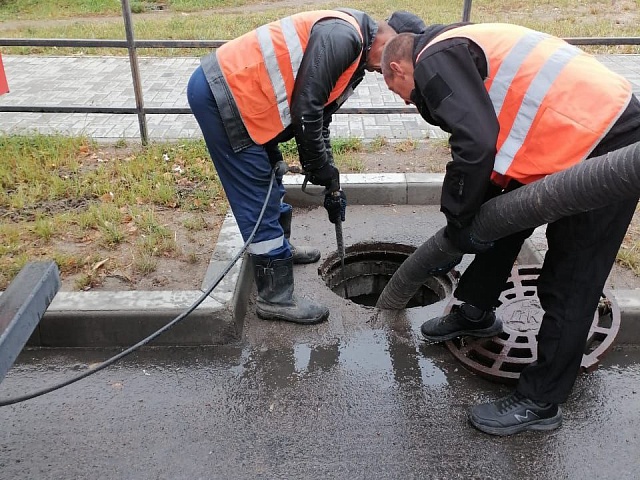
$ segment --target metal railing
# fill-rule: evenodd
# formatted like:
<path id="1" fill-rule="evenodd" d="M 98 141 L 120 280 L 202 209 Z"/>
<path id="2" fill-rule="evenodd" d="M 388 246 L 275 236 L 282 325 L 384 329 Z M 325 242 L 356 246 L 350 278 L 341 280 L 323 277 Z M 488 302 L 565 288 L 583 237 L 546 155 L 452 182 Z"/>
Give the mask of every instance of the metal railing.
<path id="1" fill-rule="evenodd" d="M 134 36 L 132 15 L 129 0 L 121 0 L 122 12 L 125 26 L 126 40 L 92 39 L 58 39 L 0 38 L 0 46 L 17 47 L 21 46 L 34 47 L 82 47 L 105 48 L 120 48 L 128 50 L 135 98 L 135 107 L 65 106 L 56 106 L 0 105 L 0 112 L 61 113 L 131 114 L 137 114 L 142 145 L 148 143 L 146 114 L 192 114 L 189 107 L 145 107 L 137 53 L 137 49 L 144 48 L 202 48 L 215 49 L 227 42 L 223 40 L 136 40 Z M 640 37 L 576 37 L 564 39 L 574 45 L 609 46 L 614 45 L 640 45 Z M 418 111 L 412 106 L 400 107 L 341 107 L 336 114 L 414 114 Z M 462 21 L 470 21 L 472 0 L 464 0 Z"/>

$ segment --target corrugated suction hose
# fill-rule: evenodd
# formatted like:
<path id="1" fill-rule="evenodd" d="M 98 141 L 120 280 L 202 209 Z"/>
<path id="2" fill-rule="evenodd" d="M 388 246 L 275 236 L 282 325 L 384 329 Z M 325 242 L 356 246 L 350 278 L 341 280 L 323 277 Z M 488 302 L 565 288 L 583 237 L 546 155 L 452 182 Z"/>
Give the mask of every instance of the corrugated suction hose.
<path id="1" fill-rule="evenodd" d="M 591 158 L 560 172 L 547 176 L 542 179 L 490 200 L 482 205 L 472 224 L 472 234 L 481 241 L 493 241 L 525 229 L 532 228 L 555 221 L 563 217 L 600 208 L 623 200 L 640 196 L 640 141 L 605 155 Z M 430 271 L 449 264 L 462 254 L 444 236 L 444 227 L 435 234 L 402 263 L 380 295 L 376 307 L 383 309 L 398 310 L 404 308 L 419 288 L 431 276 Z"/>

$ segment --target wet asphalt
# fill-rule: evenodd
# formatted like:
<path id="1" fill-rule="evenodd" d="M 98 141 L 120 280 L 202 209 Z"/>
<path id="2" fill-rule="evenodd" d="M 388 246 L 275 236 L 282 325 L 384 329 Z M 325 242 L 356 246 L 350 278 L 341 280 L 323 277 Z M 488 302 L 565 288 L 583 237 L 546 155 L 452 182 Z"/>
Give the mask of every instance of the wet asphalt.
<path id="1" fill-rule="evenodd" d="M 580 375 L 569 401 L 563 406 L 564 426 L 550 433 L 530 432 L 510 437 L 491 437 L 475 430 L 466 420 L 470 406 L 510 393 L 511 386 L 491 382 L 465 369 L 442 344 L 427 344 L 418 337 L 420 323 L 442 312 L 449 299 L 399 312 L 382 312 L 341 298 L 325 286 L 316 265 L 296 266 L 296 288 L 298 293 L 328 304 L 332 313 L 327 323 L 307 327 L 257 319 L 250 303 L 241 338 L 234 344 L 193 348 L 147 348 L 94 375 L 58 391 L 18 404 L 0 408 L 0 479 L 361 479 L 476 478 L 481 479 L 640 478 L 640 348 L 617 344 L 595 372 Z M 435 207 L 392 206 L 351 208 L 344 232 L 346 245 L 373 239 L 419 245 L 443 222 Z M 117 351 L 116 350 L 25 350 L 0 386 L 0 399 L 23 394 L 79 374 Z M 319 208 L 297 215 L 294 241 L 319 245 L 325 259 L 335 250 L 333 231 Z"/>

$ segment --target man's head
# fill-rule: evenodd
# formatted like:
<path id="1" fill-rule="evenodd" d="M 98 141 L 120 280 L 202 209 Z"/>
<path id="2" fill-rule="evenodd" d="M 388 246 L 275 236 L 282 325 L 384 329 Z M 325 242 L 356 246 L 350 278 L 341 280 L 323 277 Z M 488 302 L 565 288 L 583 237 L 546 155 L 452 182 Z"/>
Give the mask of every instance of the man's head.
<path id="1" fill-rule="evenodd" d="M 381 60 L 381 68 L 384 79 L 389 89 L 401 97 L 407 104 L 411 103 L 411 94 L 415 87 L 413 57 L 413 53 L 415 34 L 409 33 L 404 33 L 396 36 L 389 41 L 384 48 Z"/>
<path id="2" fill-rule="evenodd" d="M 371 71 L 381 72 L 381 59 L 383 50 L 388 41 L 397 35 L 395 31 L 384 21 L 379 21 L 377 24 L 377 31 L 374 40 L 368 53 L 365 66 L 366 70 Z"/>

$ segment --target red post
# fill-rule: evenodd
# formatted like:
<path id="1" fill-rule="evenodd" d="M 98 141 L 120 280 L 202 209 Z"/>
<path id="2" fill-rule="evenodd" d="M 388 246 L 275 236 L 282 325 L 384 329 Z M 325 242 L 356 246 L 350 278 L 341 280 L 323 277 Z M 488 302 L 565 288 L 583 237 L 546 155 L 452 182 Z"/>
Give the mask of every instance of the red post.
<path id="1" fill-rule="evenodd" d="M 8 84 L 7 81 L 3 66 L 1 54 L 0 55 L 0 95 L 4 94 L 9 92 Z"/>

